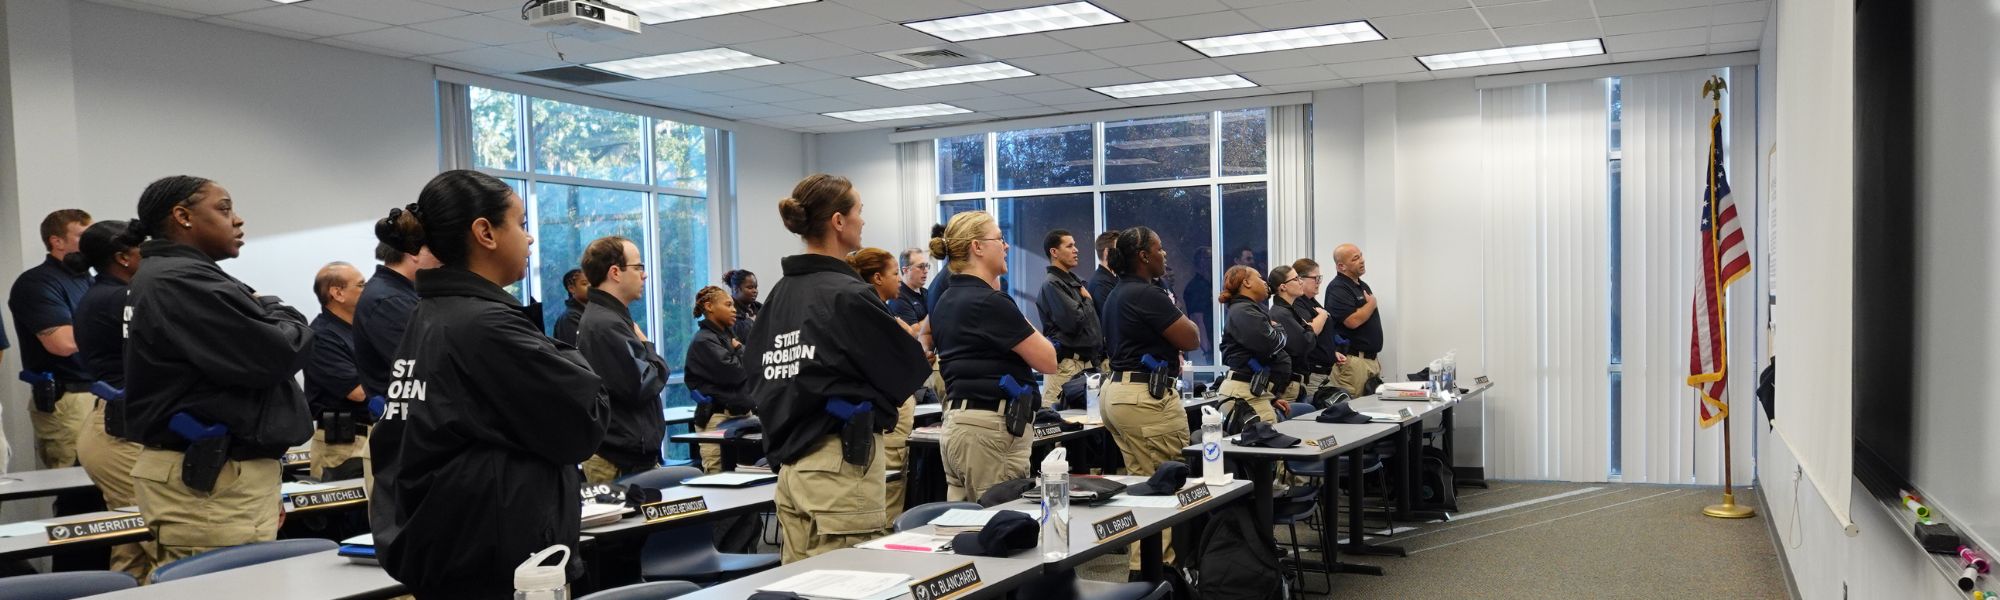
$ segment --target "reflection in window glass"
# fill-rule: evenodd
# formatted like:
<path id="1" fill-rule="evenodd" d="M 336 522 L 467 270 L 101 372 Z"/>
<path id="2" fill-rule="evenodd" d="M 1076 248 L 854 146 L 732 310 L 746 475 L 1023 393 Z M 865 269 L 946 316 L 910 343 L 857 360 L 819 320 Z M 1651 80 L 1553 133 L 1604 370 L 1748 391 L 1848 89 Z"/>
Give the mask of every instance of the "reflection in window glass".
<path id="1" fill-rule="evenodd" d="M 975 134 L 966 136 L 936 139 L 939 193 L 944 194 L 979 192 L 985 189 L 984 171 L 986 134 Z"/>
<path id="2" fill-rule="evenodd" d="M 1222 185 L 1222 228 L 1221 242 L 1226 251 L 1222 268 L 1225 272 L 1230 266 L 1242 265 L 1251 267 L 1261 274 L 1266 273 L 1271 265 L 1269 254 L 1267 206 L 1267 182 Z"/>
<path id="3" fill-rule="evenodd" d="M 543 99 L 533 99 L 530 104 L 536 172 L 632 183 L 644 183 L 644 158 L 641 152 L 642 116 Z"/>
<path id="4" fill-rule="evenodd" d="M 519 95 L 468 86 L 470 107 L 472 143 L 475 167 L 522 171 L 519 137 Z"/>
<path id="5" fill-rule="evenodd" d="M 1268 169 L 1267 151 L 1268 121 L 1269 110 L 1264 108 L 1221 112 L 1221 176 L 1257 175 L 1266 173 Z"/>
<path id="6" fill-rule="evenodd" d="M 951 218 L 958 213 L 979 210 L 983 210 L 985 202 L 982 198 L 940 202 L 938 224 L 948 223 Z"/>
<path id="7" fill-rule="evenodd" d="M 1173 294 L 1176 302 L 1200 330 L 1201 344 L 1198 349 L 1187 353 L 1188 360 L 1198 366 L 1213 365 L 1215 316 L 1217 312 L 1216 290 L 1212 277 L 1213 265 L 1210 244 L 1213 238 L 1210 187 L 1194 186 L 1103 193 L 1106 227 L 1121 229 L 1144 225 L 1157 231 L 1166 254 L 1167 273 L 1164 283 Z"/>
<path id="8" fill-rule="evenodd" d="M 521 301 L 525 304 L 528 300 L 524 292 L 533 280 L 525 278 L 503 288 L 509 295 Z M 531 195 L 525 192 L 525 182 L 519 179 L 507 178 L 500 178 L 526 203 Z M 544 329 L 552 333 L 554 322 L 549 320 L 545 325 Z M 557 303 L 560 303 L 560 299 L 556 299 Z"/>
<path id="9" fill-rule="evenodd" d="M 580 267 L 583 250 L 592 240 L 609 235 L 621 235 L 641 245 L 646 239 L 646 194 L 639 192 L 557 184 L 542 182 L 534 187 L 537 205 L 535 259 L 540 272 L 539 291 L 543 301 L 544 323 L 552 327 L 563 313 L 566 294 L 561 281 L 563 272 Z M 648 328 L 649 298 L 642 298 L 632 305 L 632 314 L 642 330 Z M 649 277 L 662 274 L 648 264 Z"/>
<path id="10" fill-rule="evenodd" d="M 1095 235 L 1093 193 L 1070 194 L 998 199 L 996 203 L 999 226 L 1010 248 L 1008 256 L 1009 292 L 1023 312 L 1038 329 L 1042 327 L 1039 313 L 1035 304 L 1048 274 L 1049 260 L 1042 246 L 1047 233 L 1058 228 L 1069 231 L 1078 245 L 1081 264 L 1072 271 L 1087 280 L 1095 266 L 1095 257 L 1091 247 Z"/>
<path id="11" fill-rule="evenodd" d="M 707 200 L 703 198 L 663 195 L 657 195 L 657 265 L 648 264 L 656 296 L 652 302 L 660 308 L 661 324 L 656 345 L 671 369 L 677 372 L 684 368 L 686 350 L 697 329 L 697 322 L 693 316 L 695 294 L 712 281 L 709 275 L 709 236 Z"/>
<path id="12" fill-rule="evenodd" d="M 666 187 L 703 191 L 707 189 L 708 169 L 704 127 L 664 120 L 654 120 L 653 152 L 657 171 L 655 185 Z"/>
<path id="13" fill-rule="evenodd" d="M 1198 114 L 1150 118 L 1105 123 L 1105 184 L 1116 184 L 1210 177 L 1211 122 L 1210 113 Z"/>
<path id="14" fill-rule="evenodd" d="M 669 425 L 662 443 L 663 455 L 670 460 L 685 460 L 690 458 L 689 445 L 671 441 L 671 436 L 692 432 L 690 425 L 682 423 Z M 689 397 L 687 387 L 682 383 L 671 383 L 662 392 L 662 409 L 694 406 L 693 400 Z M 714 451 L 719 446 L 709 446 L 709 451 Z"/>
<path id="15" fill-rule="evenodd" d="M 1092 156 L 1093 135 L 1090 123 L 1059 127 L 1003 132 L 997 134 L 996 147 L 998 190 L 1018 190 L 1091 185 L 1094 176 Z"/>

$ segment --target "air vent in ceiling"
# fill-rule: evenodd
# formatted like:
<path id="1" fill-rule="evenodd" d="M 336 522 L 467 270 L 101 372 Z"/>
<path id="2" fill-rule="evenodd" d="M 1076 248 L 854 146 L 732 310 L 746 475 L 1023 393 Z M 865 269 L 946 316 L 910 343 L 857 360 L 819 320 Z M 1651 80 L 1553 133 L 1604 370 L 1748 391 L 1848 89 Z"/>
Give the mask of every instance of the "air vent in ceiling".
<path id="1" fill-rule="evenodd" d="M 922 69 L 939 68 L 991 62 L 996 59 L 956 45 L 944 45 L 891 51 L 878 53 L 882 57 Z"/>
<path id="2" fill-rule="evenodd" d="M 581 86 L 630 81 L 635 81 L 631 77 L 581 66 L 560 67 L 519 73 L 523 75 L 576 86 Z"/>

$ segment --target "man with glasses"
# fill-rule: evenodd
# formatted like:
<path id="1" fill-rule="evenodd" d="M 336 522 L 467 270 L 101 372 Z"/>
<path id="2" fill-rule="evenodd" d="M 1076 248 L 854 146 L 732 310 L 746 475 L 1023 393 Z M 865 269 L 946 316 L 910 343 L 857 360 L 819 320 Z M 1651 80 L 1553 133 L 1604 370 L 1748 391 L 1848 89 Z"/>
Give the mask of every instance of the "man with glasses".
<path id="1" fill-rule="evenodd" d="M 1346 359 L 1339 351 L 1338 337 L 1332 329 L 1323 329 L 1315 336 L 1314 345 L 1308 354 L 1306 368 L 1300 371 L 1305 377 L 1301 399 L 1311 401 L 1321 389 L 1333 384 L 1335 368 Z M 1302 258 L 1295 261 L 1292 266 L 1301 294 L 1292 304 L 1293 309 L 1303 320 L 1311 322 L 1309 315 L 1322 315 L 1326 312 L 1317 298 L 1323 281 L 1318 263 L 1311 258 Z"/>
<path id="2" fill-rule="evenodd" d="M 355 312 L 366 283 L 361 273 L 349 263 L 333 262 L 322 267 L 315 276 L 313 289 L 323 311 L 309 324 L 314 333 L 310 360 L 304 370 L 304 388 L 317 425 L 311 443 L 310 474 L 321 481 L 361 476 L 361 450 L 366 447 L 368 428 L 373 421 L 359 377 L 353 347 L 353 323 Z"/>
<path id="3" fill-rule="evenodd" d="M 642 296 L 647 276 L 636 245 L 624 237 L 610 236 L 592 241 L 585 249 L 581 267 L 590 286 L 585 312 L 578 329 L 577 346 L 592 369 L 601 379 L 609 398 L 605 437 L 597 452 L 581 465 L 587 482 L 594 484 L 610 483 L 622 477 L 656 468 L 666 430 L 660 396 L 669 374 L 665 362 L 632 318 L 630 306 Z"/>

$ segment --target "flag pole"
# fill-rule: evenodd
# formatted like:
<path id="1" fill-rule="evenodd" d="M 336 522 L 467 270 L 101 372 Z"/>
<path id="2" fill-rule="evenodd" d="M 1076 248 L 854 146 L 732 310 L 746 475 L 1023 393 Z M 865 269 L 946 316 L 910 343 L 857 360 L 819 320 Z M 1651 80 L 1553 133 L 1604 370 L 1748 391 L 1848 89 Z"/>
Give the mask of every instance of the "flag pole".
<path id="1" fill-rule="evenodd" d="M 1706 507 L 1703 511 L 1705 515 L 1716 518 L 1737 519 L 1755 516 L 1755 508 L 1737 504 L 1733 495 L 1732 450 L 1729 411 L 1724 407 L 1722 419 L 1724 442 L 1724 490 L 1722 503 Z M 1715 108 L 1719 113 L 1720 103 L 1727 83 L 1717 75 L 1705 82 L 1702 91 L 1705 96 L 1713 99 Z M 1718 284 L 1715 290 L 1718 298 L 1716 303 L 1719 309 L 1726 304 L 1720 298 L 1726 291 Z M 1714 167 L 1710 166 L 1710 193 L 1715 194 Z M 1727 357 L 1725 336 L 1723 356 Z M 1720 153 L 1720 148 L 1713 148 L 1712 152 Z M 1726 328 L 1726 318 L 1720 320 Z M 1726 362 L 1721 368 L 1727 370 Z M 1715 240 L 1711 239 L 1707 242 L 1713 244 Z"/>

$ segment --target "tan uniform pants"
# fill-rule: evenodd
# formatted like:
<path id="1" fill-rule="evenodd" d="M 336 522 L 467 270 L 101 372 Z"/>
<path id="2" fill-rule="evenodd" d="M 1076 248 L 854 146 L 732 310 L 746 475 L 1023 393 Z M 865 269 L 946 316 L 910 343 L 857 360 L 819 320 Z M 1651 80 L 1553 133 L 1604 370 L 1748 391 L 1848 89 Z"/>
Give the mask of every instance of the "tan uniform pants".
<path id="1" fill-rule="evenodd" d="M 1062 391 L 1064 384 L 1077 376 L 1092 365 L 1073 358 L 1060 359 L 1058 372 L 1051 374 L 1047 374 L 1043 376 L 1044 381 L 1042 391 L 1042 406 L 1049 408 L 1063 408 L 1063 396 Z"/>
<path id="2" fill-rule="evenodd" d="M 1335 371 L 1335 377 L 1338 385 L 1345 389 L 1354 397 L 1361 397 L 1363 388 L 1371 377 L 1379 377 L 1381 370 L 1379 361 L 1375 359 L 1367 359 L 1349 355 L 1346 362 L 1336 366 Z"/>
<path id="3" fill-rule="evenodd" d="M 53 412 L 44 412 L 37 410 L 30 404 L 28 410 L 35 435 L 37 454 L 44 468 L 63 468 L 77 465 L 77 444 L 79 435 L 83 430 L 97 399 L 94 394 L 87 392 L 64 393 L 57 401 Z"/>
<path id="4" fill-rule="evenodd" d="M 309 471 L 313 478 L 321 479 L 325 470 L 338 467 L 350 460 L 362 456 L 367 446 L 367 437 L 365 433 L 357 434 L 352 442 L 344 444 L 329 444 L 325 443 L 326 431 L 322 429 L 316 429 L 310 446 L 311 456 Z"/>
<path id="5" fill-rule="evenodd" d="M 156 568 L 182 558 L 213 549 L 276 539 L 280 510 L 280 465 L 277 459 L 236 460 L 225 463 L 210 493 L 194 490 L 181 483 L 183 452 L 150 448 L 141 451 L 131 472 L 136 484 L 138 505 L 156 542 L 152 563 Z"/>
<path id="6" fill-rule="evenodd" d="M 849 465 L 842 458 L 842 446 L 838 434 L 821 437 L 811 450 L 791 464 L 783 465 L 779 472 L 775 500 L 782 542 L 781 559 L 786 564 L 867 541 L 890 533 L 883 503 L 886 495 L 884 443 L 876 435 L 874 456 L 867 466 Z"/>
<path id="7" fill-rule="evenodd" d="M 1186 417 L 1177 392 L 1169 391 L 1163 398 L 1155 399 L 1150 396 L 1145 381 L 1104 383 L 1101 399 L 1104 424 L 1124 458 L 1128 474 L 1148 477 L 1156 471 L 1159 464 L 1166 461 L 1185 461 L 1181 451 L 1192 442 Z M 1162 531 L 1163 559 L 1171 563 L 1175 557 L 1170 531 Z M 1140 555 L 1135 544 L 1130 553 L 1130 565 L 1133 570 L 1138 570 Z"/>
<path id="8" fill-rule="evenodd" d="M 1032 433 L 1024 431 L 1023 436 L 1013 436 L 1006 430 L 1004 414 L 1000 411 L 965 408 L 948 410 L 945 414 L 941 451 L 947 486 L 946 501 L 976 502 L 988 489 L 999 483 L 1028 476 L 1032 441 Z"/>
<path id="9" fill-rule="evenodd" d="M 138 505 L 134 480 L 131 473 L 143 446 L 137 443 L 109 435 L 104 429 L 104 405 L 102 401 L 96 401 L 77 443 L 78 458 L 87 474 L 102 493 L 107 507 L 111 509 Z M 143 582 L 151 572 L 151 566 L 151 541 L 115 545 L 110 548 L 110 567 L 114 570 L 123 571 Z"/>
<path id="10" fill-rule="evenodd" d="M 883 436 L 886 470 L 905 471 L 908 463 L 908 440 L 914 427 L 915 400 L 913 396 L 905 401 L 899 406 L 897 426 L 891 432 Z M 887 519 L 891 522 L 903 512 L 906 500 L 907 482 L 909 474 L 905 472 L 895 480 L 886 482 L 885 507 Z"/>
<path id="11" fill-rule="evenodd" d="M 1321 389 L 1330 386 L 1337 386 L 1338 384 L 1334 374 L 1338 372 L 1338 366 L 1328 371 L 1307 374 L 1306 381 L 1302 383 L 1298 398 L 1309 400 L 1317 396 Z"/>
<path id="12" fill-rule="evenodd" d="M 714 474 L 722 471 L 721 462 L 721 455 L 724 447 L 719 444 L 706 445 L 700 449 L 701 455 L 702 467 L 705 473 Z M 724 421 L 732 417 L 723 412 L 719 411 L 711 415 L 707 423 L 702 426 L 701 431 L 710 431 L 715 429 Z"/>
<path id="13" fill-rule="evenodd" d="M 1252 396 L 1248 382 L 1225 380 L 1218 392 L 1221 396 L 1237 399 L 1250 407 L 1257 416 L 1265 422 L 1274 424 L 1280 421 L 1274 402 L 1275 397 L 1269 393 L 1259 396 Z M 1288 490 L 1292 479 L 1286 466 L 1281 460 L 1276 466 L 1277 471 L 1275 477 L 1277 484 L 1273 491 L 1281 494 Z M 1233 408 L 1225 402 L 1219 409 L 1223 411 L 1226 419 L 1229 410 Z"/>
<path id="14" fill-rule="evenodd" d="M 594 455 L 579 465 L 588 484 L 607 484 L 614 483 L 625 474 L 616 465 L 599 455 Z"/>

